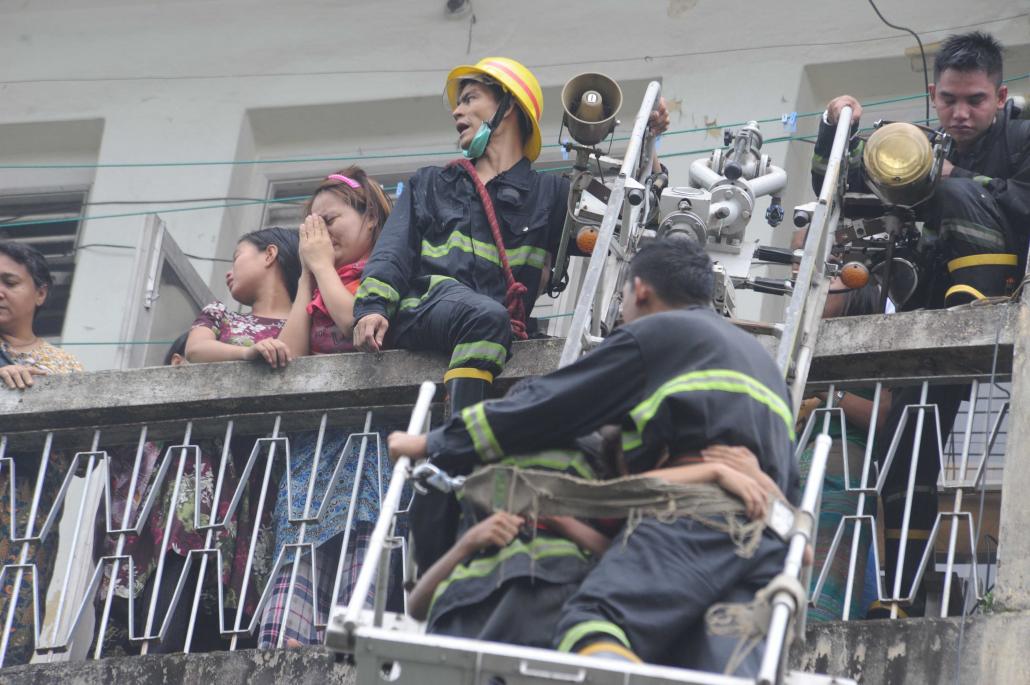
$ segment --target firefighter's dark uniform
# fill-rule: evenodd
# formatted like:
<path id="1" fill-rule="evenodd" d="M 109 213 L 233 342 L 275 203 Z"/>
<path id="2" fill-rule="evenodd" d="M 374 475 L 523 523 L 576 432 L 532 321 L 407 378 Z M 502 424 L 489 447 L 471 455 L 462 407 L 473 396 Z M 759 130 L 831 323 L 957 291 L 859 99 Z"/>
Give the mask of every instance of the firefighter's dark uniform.
<path id="1" fill-rule="evenodd" d="M 921 280 L 926 282 L 909 307 L 940 308 L 983 296 L 1002 295 L 1018 281 L 1023 272 L 1030 229 L 1030 121 L 1014 119 L 1011 105 L 998 112 L 995 122 L 969 150 L 961 153 L 954 146 L 948 160 L 955 166 L 950 176 L 941 180 L 931 199 L 917 209 L 917 216 L 924 221 L 923 244 L 928 271 Z M 820 126 L 812 164 L 813 188 L 819 193 L 835 131 L 823 121 Z M 868 192 L 862 177 L 861 160 L 864 142 L 856 136 L 851 142 L 848 187 L 852 192 Z"/>
<path id="2" fill-rule="evenodd" d="M 769 354 L 751 337 L 708 308 L 695 307 L 643 317 L 618 329 L 599 347 L 575 363 L 546 376 L 528 380 L 515 396 L 474 405 L 428 435 L 429 458 L 447 470 L 461 471 L 478 462 L 489 463 L 566 444 L 607 424 L 619 424 L 628 469 L 635 474 L 656 467 L 664 454 L 695 454 L 710 444 L 744 445 L 755 453 L 764 469 L 793 500 L 797 498 L 797 469 L 792 455 L 793 431 L 785 384 Z M 780 571 L 787 546 L 767 533 L 758 552 L 750 559 L 738 558 L 730 538 L 683 520 L 666 524 L 647 519 L 634 529 L 624 548 L 620 537 L 565 605 L 552 643 L 566 649 L 592 634 L 616 637 L 648 662 L 687 664 L 706 649 L 685 644 L 687 637 L 697 637 L 706 606 L 723 597 L 747 598 Z M 506 617 L 508 622 L 533 621 L 538 612 L 528 606 L 522 613 Z M 683 551 L 696 549 L 703 540 L 704 554 L 687 556 Z"/>
<path id="3" fill-rule="evenodd" d="M 1030 121 L 1016 119 L 1010 102 L 983 136 L 965 153 L 953 148 L 949 160 L 955 166 L 949 178 L 942 179 L 932 198 L 918 211 L 924 222 L 922 245 L 925 249 L 922 279 L 925 284 L 905 307 L 937 309 L 981 297 L 1009 294 L 1024 272 L 1030 231 Z M 936 428 L 932 414 L 927 414 L 920 446 L 903 577 L 903 594 L 907 595 L 937 513 L 937 481 L 940 468 Z M 881 495 L 884 506 L 888 588 L 893 588 L 911 459 L 916 415 L 912 413 Z M 927 402 L 937 406 L 944 439 L 946 443 L 961 403 L 970 394 L 968 385 L 930 386 Z M 891 411 L 884 434 L 876 444 L 881 465 L 906 406 L 920 403 L 920 386 L 893 389 Z M 812 166 L 813 184 L 818 192 L 832 143 L 833 128 L 821 123 Z M 861 192 L 865 188 L 860 173 L 861 141 L 853 140 L 847 188 Z"/>
<path id="4" fill-rule="evenodd" d="M 354 307 L 355 321 L 374 312 L 389 319 L 388 341 L 400 348 L 437 350 L 450 355 L 450 369 L 473 368 L 497 376 L 510 354 L 511 336 L 510 319 L 504 305 L 507 287 L 498 252 L 480 198 L 466 172 L 458 166 L 422 168 L 412 176 L 387 222 L 366 266 Z M 566 210 L 570 182 L 561 176 L 534 172 L 526 157 L 485 184 L 495 208 L 514 278 L 528 288 L 524 300 L 527 316 L 531 312 L 549 256 L 557 251 Z"/>
<path id="5" fill-rule="evenodd" d="M 485 388 L 503 368 L 510 354 L 512 337 L 510 316 L 504 305 L 507 285 L 499 253 L 478 192 L 465 170 L 457 166 L 421 168 L 410 178 L 400 199 L 389 218 L 364 269 L 354 308 L 355 321 L 369 314 L 381 314 L 389 320 L 387 343 L 401 348 L 439 351 L 451 356 L 446 378 L 452 408 L 460 409 L 485 397 Z M 550 256 L 557 252 L 567 207 L 569 181 L 562 176 L 534 172 L 526 157 L 485 184 L 493 203 L 513 277 L 528 288 L 523 300 L 527 317 L 531 312 Z M 420 568 L 428 567 L 454 543 L 459 511 L 453 497 L 434 491 L 414 498 L 409 521 L 415 541 L 415 558 Z"/>

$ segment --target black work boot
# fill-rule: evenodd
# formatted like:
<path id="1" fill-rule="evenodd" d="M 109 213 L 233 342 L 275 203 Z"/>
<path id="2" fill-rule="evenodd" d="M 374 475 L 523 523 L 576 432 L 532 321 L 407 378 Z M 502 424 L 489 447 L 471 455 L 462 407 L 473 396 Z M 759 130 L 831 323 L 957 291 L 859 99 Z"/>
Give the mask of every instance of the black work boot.
<path id="1" fill-rule="evenodd" d="M 459 414 L 463 409 L 476 404 L 486 399 L 488 389 L 492 383 L 493 377 L 491 373 L 475 369 L 468 369 L 463 368 L 449 370 L 445 376 L 445 380 L 447 391 L 447 417 Z"/>
<path id="2" fill-rule="evenodd" d="M 1017 254 L 982 254 L 970 255 L 950 260 L 947 264 L 952 284 L 945 293 L 945 305 L 949 307 L 987 298 L 1011 295 L 1019 279 L 1018 258 Z"/>

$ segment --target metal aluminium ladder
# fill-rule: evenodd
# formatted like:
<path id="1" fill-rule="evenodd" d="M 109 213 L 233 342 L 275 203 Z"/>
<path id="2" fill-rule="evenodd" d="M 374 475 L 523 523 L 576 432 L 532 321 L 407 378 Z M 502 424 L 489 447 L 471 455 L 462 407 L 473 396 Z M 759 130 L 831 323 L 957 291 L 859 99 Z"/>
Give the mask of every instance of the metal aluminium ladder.
<path id="1" fill-rule="evenodd" d="M 831 279 L 826 274 L 826 263 L 842 208 L 843 186 L 847 173 L 847 149 L 852 119 L 851 107 L 843 107 L 840 113 L 827 169 L 809 226 L 796 280 L 788 306 L 776 354 L 777 365 L 788 381 L 792 400 L 792 413 L 796 416 L 802 399 L 810 368 L 822 314 Z"/>
<path id="2" fill-rule="evenodd" d="M 602 322 L 610 329 L 617 315 L 626 266 L 642 230 L 641 220 L 645 203 L 649 201 L 644 182 L 652 167 L 655 151 L 654 138 L 648 131 L 648 122 L 651 112 L 657 108 L 661 92 L 660 83 L 652 81 L 647 87 L 641 106 L 636 116 L 626 152 L 620 170 L 613 183 L 594 247 L 579 291 L 571 323 L 558 366 L 563 367 L 575 361 L 585 350 L 599 342 Z M 603 280 L 610 254 L 615 259 L 618 272 L 614 291 L 602 318 L 603 296 Z M 614 241 L 616 227 L 621 217 L 621 229 L 618 242 Z"/>

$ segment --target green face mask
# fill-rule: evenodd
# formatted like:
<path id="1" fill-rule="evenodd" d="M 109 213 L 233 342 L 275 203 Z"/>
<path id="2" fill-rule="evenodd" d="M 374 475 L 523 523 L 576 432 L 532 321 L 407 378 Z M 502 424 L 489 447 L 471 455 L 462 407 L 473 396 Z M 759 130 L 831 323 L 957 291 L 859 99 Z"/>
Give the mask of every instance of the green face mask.
<path id="1" fill-rule="evenodd" d="M 490 140 L 492 133 L 500 124 L 503 117 L 511 105 L 511 97 L 509 93 L 505 92 L 499 104 L 498 108 L 490 122 L 483 122 L 480 126 L 469 145 L 468 148 L 463 150 L 463 156 L 468 159 L 478 159 L 484 154 Z"/>
<path id="2" fill-rule="evenodd" d="M 490 139 L 492 132 L 490 125 L 486 122 L 483 122 L 477 131 L 472 140 L 467 148 L 463 150 L 463 156 L 468 159 L 477 159 L 484 154 Z"/>

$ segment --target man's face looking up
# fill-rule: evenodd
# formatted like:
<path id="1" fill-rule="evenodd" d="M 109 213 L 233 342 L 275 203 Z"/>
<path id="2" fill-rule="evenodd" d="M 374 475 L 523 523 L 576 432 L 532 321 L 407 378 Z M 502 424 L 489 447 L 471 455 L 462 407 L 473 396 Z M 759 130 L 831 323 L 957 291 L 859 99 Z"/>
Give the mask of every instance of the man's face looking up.
<path id="1" fill-rule="evenodd" d="M 1004 106 L 1008 95 L 1006 85 L 996 86 L 994 79 L 982 70 L 960 71 L 953 69 L 945 69 L 935 84 L 930 86 L 930 93 L 941 125 L 945 132 L 952 136 L 958 149 L 965 150 L 982 136 L 992 125 L 998 109 Z"/>

